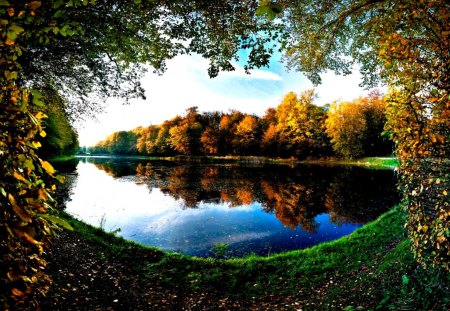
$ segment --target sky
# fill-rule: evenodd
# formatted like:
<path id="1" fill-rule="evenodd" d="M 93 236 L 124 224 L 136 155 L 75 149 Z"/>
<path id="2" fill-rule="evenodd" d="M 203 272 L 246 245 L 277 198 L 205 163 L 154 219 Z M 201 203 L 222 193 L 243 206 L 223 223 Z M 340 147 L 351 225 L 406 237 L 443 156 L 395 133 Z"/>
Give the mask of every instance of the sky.
<path id="1" fill-rule="evenodd" d="M 287 70 L 280 60 L 280 55 L 273 56 L 269 67 L 253 70 L 250 75 L 246 74 L 241 64 L 235 63 L 236 70 L 232 72 L 221 72 L 218 77 L 212 79 L 207 75 L 208 61 L 197 55 L 180 55 L 167 62 L 167 71 L 162 75 L 153 74 L 151 69 L 143 78 L 141 82 L 146 92 L 146 100 L 138 99 L 134 100 L 128 105 L 124 105 L 122 100 L 114 98 L 108 99 L 103 113 L 97 115 L 96 120 L 90 119 L 80 122 L 76 126 L 81 146 L 91 146 L 104 139 L 113 132 L 133 129 L 139 126 L 159 125 L 164 121 L 183 114 L 187 108 L 197 106 L 200 112 L 217 111 L 226 112 L 233 109 L 246 113 L 262 116 L 268 108 L 279 106 L 285 94 L 291 91 L 299 93 L 314 86 L 302 73 Z M 350 100 L 368 94 L 365 90 L 358 86 L 361 82 L 361 77 L 358 72 L 347 76 L 337 76 L 330 72 L 322 74 L 322 84 L 315 88 L 319 96 L 315 103 L 321 105 L 337 100 Z"/>

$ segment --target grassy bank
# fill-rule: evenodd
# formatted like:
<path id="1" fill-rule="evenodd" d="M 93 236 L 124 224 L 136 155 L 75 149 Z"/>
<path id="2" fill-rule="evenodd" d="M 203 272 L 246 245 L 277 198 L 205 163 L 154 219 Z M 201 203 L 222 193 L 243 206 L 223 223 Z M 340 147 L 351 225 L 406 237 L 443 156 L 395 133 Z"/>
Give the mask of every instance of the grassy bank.
<path id="1" fill-rule="evenodd" d="M 228 309 L 287 309 L 318 310 L 391 309 L 416 310 L 421 309 L 446 310 L 449 305 L 449 275 L 418 268 L 409 249 L 409 242 L 404 236 L 404 215 L 400 208 L 396 207 L 373 222 L 338 240 L 309 248 L 265 257 L 251 256 L 245 258 L 224 260 L 196 258 L 172 253 L 165 253 L 156 249 L 142 247 L 65 216 L 75 229 L 73 233 L 67 233 L 76 244 L 85 243 L 83 249 L 78 248 L 74 251 L 79 257 L 90 248 L 89 261 L 114 262 L 114 266 L 126 266 L 126 279 L 132 278 L 133 291 L 143 295 L 151 291 L 153 297 L 146 300 L 146 307 L 166 309 L 179 308 L 207 310 Z M 58 291 L 71 291 L 67 287 L 67 270 L 62 276 L 57 273 L 65 270 L 58 266 L 55 272 L 56 288 L 54 295 L 59 295 Z M 81 269 L 69 261 L 73 258 L 66 255 L 61 261 L 70 266 L 66 269 Z M 112 307 L 102 300 L 97 305 L 87 304 L 86 307 Z M 136 302 L 137 306 L 123 305 L 121 307 L 143 307 Z M 84 294 L 77 288 L 77 298 Z M 63 247 L 70 247 L 66 240 Z M 110 302 L 116 301 L 111 297 Z"/>
<path id="2" fill-rule="evenodd" d="M 72 155 L 68 156 L 63 156 L 53 157 L 48 160 L 49 161 L 53 163 L 58 162 L 62 162 L 72 160 L 76 158 L 76 156 L 75 155 Z"/>
<path id="3" fill-rule="evenodd" d="M 253 156 L 185 156 L 163 157 L 131 156 L 104 155 L 92 156 L 87 156 L 88 157 L 113 158 L 155 161 L 159 160 L 192 163 L 236 163 L 259 164 L 274 164 L 289 165 L 308 164 L 331 165 L 351 165 L 362 166 L 377 169 L 391 169 L 398 166 L 398 161 L 393 157 L 368 157 L 357 159 L 341 159 L 335 158 L 311 160 L 297 160 L 294 158 L 289 158 L 285 159 L 281 158 L 276 158 Z M 77 156 L 80 157 L 86 157 L 84 156 Z"/>

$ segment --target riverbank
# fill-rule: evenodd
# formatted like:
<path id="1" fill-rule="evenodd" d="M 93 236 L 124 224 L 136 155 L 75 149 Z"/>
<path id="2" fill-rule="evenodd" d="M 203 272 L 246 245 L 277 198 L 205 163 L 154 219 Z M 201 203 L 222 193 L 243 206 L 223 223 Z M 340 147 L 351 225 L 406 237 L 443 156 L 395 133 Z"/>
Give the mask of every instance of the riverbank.
<path id="1" fill-rule="evenodd" d="M 79 155 L 78 158 L 114 158 L 140 160 L 156 161 L 160 160 L 181 162 L 186 163 L 236 163 L 259 164 L 269 164 L 292 165 L 308 164 L 329 165 L 351 165 L 367 167 L 375 169 L 392 169 L 398 166 L 398 160 L 394 157 L 368 157 L 356 159 L 344 159 L 334 158 L 320 159 L 298 160 L 294 158 L 276 158 L 253 156 L 184 156 L 162 157 L 135 156 L 117 155 Z M 75 157 L 54 158 L 51 161 L 59 162 L 70 159 Z"/>
<path id="2" fill-rule="evenodd" d="M 251 256 L 246 258 L 225 260 L 196 258 L 143 247 L 116 237 L 66 216 L 67 221 L 74 227 L 74 231 L 64 231 L 60 233 L 48 255 L 48 272 L 54 280 L 51 291 L 43 305 L 43 309 L 156 310 L 238 310 L 245 309 L 272 310 L 327 310 L 410 309 L 448 310 L 449 302 L 449 276 L 435 273 L 418 268 L 409 249 L 409 242 L 404 236 L 404 212 L 397 206 L 373 222 L 338 240 L 306 249 L 264 257 Z"/>

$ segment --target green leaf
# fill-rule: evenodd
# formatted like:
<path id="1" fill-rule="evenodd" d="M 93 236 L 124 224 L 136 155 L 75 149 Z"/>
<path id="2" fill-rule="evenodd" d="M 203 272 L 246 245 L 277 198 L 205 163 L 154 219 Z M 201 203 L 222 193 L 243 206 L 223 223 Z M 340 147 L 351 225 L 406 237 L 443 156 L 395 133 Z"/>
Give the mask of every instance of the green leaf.
<path id="1" fill-rule="evenodd" d="M 16 71 L 11 71 L 13 72 L 6 70 L 5 69 L 4 75 L 7 80 L 13 80 L 17 79 L 18 75 L 18 72 Z"/>
<path id="2" fill-rule="evenodd" d="M 402 283 L 403 285 L 407 285 L 409 282 L 409 277 L 407 275 L 403 275 L 402 278 Z"/>
<path id="3" fill-rule="evenodd" d="M 267 15 L 270 10 L 271 9 L 267 6 L 260 6 L 255 12 L 256 15 L 260 16 Z"/>
<path id="4" fill-rule="evenodd" d="M 273 20 L 276 16 L 276 13 L 271 9 L 269 9 L 267 15 L 267 16 L 269 20 Z"/>
<path id="5" fill-rule="evenodd" d="M 58 216 L 45 214 L 41 214 L 38 216 L 45 219 L 48 221 L 53 224 L 63 228 L 70 231 L 73 231 L 73 227 L 66 221 Z"/>
<path id="6" fill-rule="evenodd" d="M 65 12 L 63 10 L 59 10 L 55 12 L 53 16 L 55 18 L 59 18 L 64 15 Z"/>
<path id="7" fill-rule="evenodd" d="M 10 3 L 6 0 L 0 0 L 0 6 L 10 6 Z"/>
<path id="8" fill-rule="evenodd" d="M 30 169 L 28 170 L 33 171 L 35 168 L 33 162 L 29 159 L 28 159 L 24 161 L 23 166 L 25 168 Z"/>
<path id="9" fill-rule="evenodd" d="M 8 32 L 13 32 L 17 35 L 18 35 L 23 32 L 24 32 L 24 28 L 22 28 L 22 27 L 15 24 L 13 24 L 8 27 Z"/>
<path id="10" fill-rule="evenodd" d="M 0 193 L 5 197 L 7 197 L 7 194 L 4 188 L 2 187 L 0 187 Z"/>
<path id="11" fill-rule="evenodd" d="M 60 7 L 64 4 L 64 0 L 58 0 L 54 2 L 53 7 L 55 9 L 59 8 Z"/>
<path id="12" fill-rule="evenodd" d="M 65 25 L 61 28 L 60 28 L 59 32 L 60 32 L 62 36 L 66 37 L 67 36 L 67 32 L 69 28 L 69 25 L 65 24 L 67 25 Z"/>

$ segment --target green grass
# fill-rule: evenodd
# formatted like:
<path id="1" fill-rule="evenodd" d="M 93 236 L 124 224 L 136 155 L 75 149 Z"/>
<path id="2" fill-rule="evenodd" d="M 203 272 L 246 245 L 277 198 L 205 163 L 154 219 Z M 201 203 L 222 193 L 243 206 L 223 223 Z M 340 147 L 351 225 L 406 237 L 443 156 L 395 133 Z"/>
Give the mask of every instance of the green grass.
<path id="1" fill-rule="evenodd" d="M 349 165 L 361 166 L 366 167 L 372 169 L 392 169 L 399 166 L 399 164 L 397 159 L 393 157 L 364 157 L 366 158 L 354 159 L 330 159 L 320 160 L 302 161 L 302 163 L 308 164 L 312 164 Z"/>
<path id="2" fill-rule="evenodd" d="M 48 161 L 53 162 L 62 162 L 72 160 L 76 158 L 76 156 L 75 155 L 71 155 L 69 156 L 63 156 L 53 157 L 48 160 Z"/>
<path id="3" fill-rule="evenodd" d="M 179 254 L 163 252 L 154 248 L 143 247 L 78 221 L 65 214 L 63 216 L 83 238 L 92 241 L 110 252 L 110 256 L 123 258 L 132 262 L 136 273 L 147 282 L 154 282 L 172 288 L 193 292 L 214 292 L 243 301 L 268 297 L 295 297 L 298 301 L 303 299 L 310 303 L 310 309 L 332 309 L 337 308 L 353 310 L 362 305 L 373 308 L 414 309 L 428 308 L 444 310 L 449 302 L 448 290 L 449 276 L 433 269 L 425 270 L 417 266 L 409 247 L 409 240 L 404 237 L 403 225 L 405 221 L 404 213 L 399 207 L 395 207 L 370 224 L 358 229 L 348 236 L 303 250 L 299 250 L 263 257 L 254 255 L 243 258 L 237 258 L 225 260 L 197 258 Z M 433 289 L 431 294 L 427 288 Z"/>

